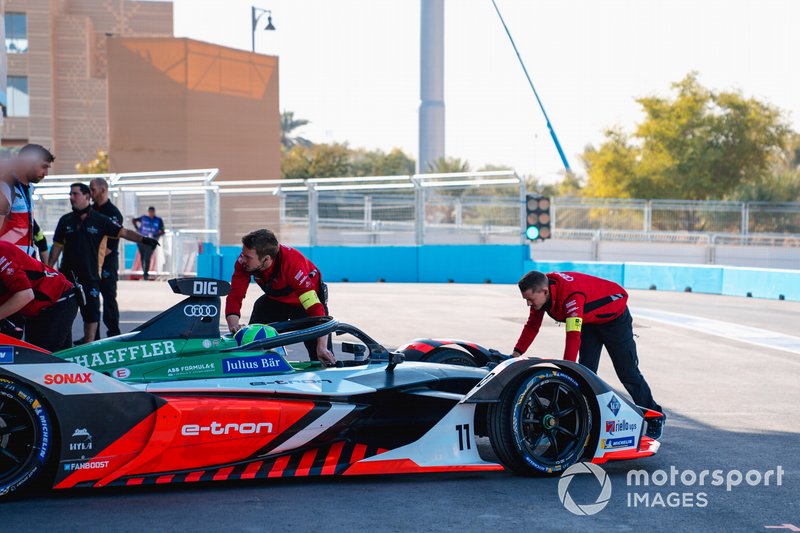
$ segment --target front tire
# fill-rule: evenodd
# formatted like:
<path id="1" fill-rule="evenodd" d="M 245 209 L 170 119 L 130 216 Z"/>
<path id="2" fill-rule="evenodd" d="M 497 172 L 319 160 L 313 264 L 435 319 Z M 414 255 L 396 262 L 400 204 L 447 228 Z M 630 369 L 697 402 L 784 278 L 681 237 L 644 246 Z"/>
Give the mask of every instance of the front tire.
<path id="1" fill-rule="evenodd" d="M 493 404 L 489 407 L 487 425 L 492 446 L 503 465 L 518 474 L 545 476 L 558 474 L 581 459 L 586 449 L 592 425 L 592 418 L 588 403 L 577 382 L 571 377 L 558 370 L 544 369 L 522 376 L 511 382 L 502 392 L 499 403 Z"/>
<path id="2" fill-rule="evenodd" d="M 50 416 L 41 401 L 26 388 L 15 382 L 0 378 L 0 496 L 32 486 L 44 471 L 51 452 L 54 434 Z"/>

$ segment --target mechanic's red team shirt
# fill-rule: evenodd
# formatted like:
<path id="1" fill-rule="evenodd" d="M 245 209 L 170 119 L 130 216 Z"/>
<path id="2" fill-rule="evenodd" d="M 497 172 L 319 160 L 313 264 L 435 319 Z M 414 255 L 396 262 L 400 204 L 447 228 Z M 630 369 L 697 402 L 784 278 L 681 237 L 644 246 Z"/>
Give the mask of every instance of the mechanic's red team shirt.
<path id="1" fill-rule="evenodd" d="M 628 293 L 618 284 L 601 278 L 575 272 L 554 272 L 546 274 L 549 281 L 550 305 L 540 310 L 531 309 L 529 318 L 515 347 L 516 352 L 524 353 L 538 334 L 545 312 L 556 321 L 566 323 L 566 339 L 564 359 L 576 362 L 581 342 L 581 330 L 583 324 L 603 324 L 611 321 L 623 314 L 627 306 Z"/>
<path id="2" fill-rule="evenodd" d="M 72 285 L 62 274 L 31 257 L 15 245 L 5 241 L 0 241 L 0 304 L 4 303 L 16 293 L 29 289 L 33 289 L 34 299 L 19 311 L 22 315 L 29 318 L 37 315 L 57 302 Z"/>
<path id="3" fill-rule="evenodd" d="M 252 277 L 270 299 L 290 305 L 304 308 L 309 316 L 325 316 L 325 311 L 318 294 L 321 276 L 318 268 L 300 252 L 290 247 L 280 245 L 278 254 L 270 268 L 266 270 L 252 273 L 245 270 L 240 259 L 236 262 L 230 290 L 226 300 L 226 316 L 234 315 L 241 316 L 241 305 Z"/>
<path id="4" fill-rule="evenodd" d="M 32 188 L 30 185 L 23 185 L 21 182 L 17 181 L 14 187 L 14 198 L 11 211 L 5 218 L 0 229 L 0 241 L 9 242 L 16 245 L 26 253 L 31 256 L 35 254 L 35 249 L 33 239 L 33 211 Z"/>

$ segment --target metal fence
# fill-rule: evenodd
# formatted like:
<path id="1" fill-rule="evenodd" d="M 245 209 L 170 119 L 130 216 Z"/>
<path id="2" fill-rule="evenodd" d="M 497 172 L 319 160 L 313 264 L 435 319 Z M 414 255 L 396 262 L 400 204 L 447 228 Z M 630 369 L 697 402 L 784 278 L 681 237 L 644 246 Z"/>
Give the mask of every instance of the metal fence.
<path id="1" fill-rule="evenodd" d="M 216 181 L 217 169 L 95 175 L 50 176 L 35 188 L 35 216 L 46 233 L 52 233 L 59 218 L 69 210 L 68 184 L 103 176 L 110 184 L 111 198 L 120 209 L 129 228 L 132 220 L 153 205 L 164 219 L 167 232 L 158 251 L 159 272 L 165 275 L 191 274 L 196 271 L 196 256 L 204 243 L 236 245 L 243 234 L 261 226 L 274 229 L 282 241 L 297 246 L 465 244 L 524 244 L 525 184 L 514 171 L 291 180 L 240 180 Z M 698 260 L 714 262 L 718 252 L 761 250 L 762 255 L 778 254 L 791 269 L 800 241 L 800 203 L 781 204 L 758 202 L 704 202 L 665 200 L 554 198 L 551 205 L 554 224 L 554 239 L 534 249 L 567 259 L 572 252 L 595 258 L 630 252 L 631 248 L 663 244 L 664 253 L 697 255 Z M 136 274 L 138 270 L 129 268 L 123 273 Z"/>
<path id="2" fill-rule="evenodd" d="M 88 183 L 95 178 L 104 178 L 109 184 L 110 198 L 123 214 L 125 227 L 131 228 L 133 218 L 146 213 L 149 207 L 155 207 L 158 215 L 163 218 L 167 230 L 156 253 L 157 275 L 191 274 L 196 272 L 196 257 L 204 241 L 219 245 L 219 197 L 218 188 L 213 182 L 218 173 L 216 168 L 195 170 L 115 174 L 71 175 L 50 176 L 35 187 L 34 198 L 36 220 L 47 236 L 51 237 L 61 216 L 72 211 L 68 197 L 70 184 L 74 182 Z M 126 268 L 126 246 L 120 246 L 121 275 L 142 274 L 140 269 Z"/>
<path id="3" fill-rule="evenodd" d="M 537 260 L 606 261 L 706 264 L 791 269 L 800 269 L 800 235 L 778 234 L 742 234 L 637 231 L 631 230 L 595 230 L 557 229 L 554 233 L 554 239 L 536 244 L 531 248 L 531 256 Z"/>
<path id="4" fill-rule="evenodd" d="M 491 243 L 521 243 L 525 188 L 521 179 L 512 171 L 338 178 L 299 180 L 257 180 L 223 181 L 218 183 L 223 198 L 275 198 L 274 207 L 266 209 L 260 208 L 261 220 L 273 220 L 282 240 L 297 245 L 401 245 Z M 249 228 L 238 228 L 240 234 L 253 228 L 252 223 Z"/>
<path id="5" fill-rule="evenodd" d="M 712 201 L 569 198 L 553 198 L 552 206 L 556 229 L 590 229 L 675 232 L 729 233 L 773 233 L 800 234 L 800 203 L 740 202 Z"/>

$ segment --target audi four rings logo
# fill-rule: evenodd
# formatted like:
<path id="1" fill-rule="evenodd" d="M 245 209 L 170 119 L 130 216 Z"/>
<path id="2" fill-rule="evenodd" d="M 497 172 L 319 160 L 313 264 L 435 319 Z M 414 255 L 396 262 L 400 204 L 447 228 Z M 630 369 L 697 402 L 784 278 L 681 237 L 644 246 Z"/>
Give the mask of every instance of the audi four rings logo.
<path id="1" fill-rule="evenodd" d="M 216 306 L 210 305 L 186 305 L 184 308 L 184 314 L 189 317 L 214 317 L 218 315 L 218 310 Z"/>

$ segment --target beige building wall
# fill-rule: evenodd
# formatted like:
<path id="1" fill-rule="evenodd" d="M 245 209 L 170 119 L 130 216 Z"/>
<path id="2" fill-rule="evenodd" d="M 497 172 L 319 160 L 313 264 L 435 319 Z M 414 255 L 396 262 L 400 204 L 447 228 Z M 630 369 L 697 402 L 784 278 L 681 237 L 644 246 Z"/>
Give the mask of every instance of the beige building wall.
<path id="1" fill-rule="evenodd" d="M 109 147 L 111 171 L 116 172 L 169 170 L 189 168 L 220 168 L 219 180 L 280 177 L 280 131 L 278 65 L 278 57 L 260 55 L 187 39 L 131 38 L 113 38 L 107 40 L 108 65 L 110 142 Z M 221 243 L 236 244 L 244 233 L 259 227 L 277 228 L 277 198 L 263 194 L 257 199 L 242 196 L 221 198 Z"/>
<path id="2" fill-rule="evenodd" d="M 108 65 L 110 124 L 110 162 L 114 172 L 217 167 L 221 170 L 220 179 L 277 178 L 280 174 L 280 125 L 277 57 L 260 55 L 187 39 L 170 39 L 108 38 Z"/>
<path id="3" fill-rule="evenodd" d="M 57 157 L 52 173 L 63 174 L 75 173 L 75 164 L 93 159 L 98 148 L 109 149 L 111 172 L 208 168 L 220 168 L 219 179 L 280 178 L 280 134 L 278 58 L 172 37 L 172 3 L 128 0 L 5 0 L 5 11 L 26 13 L 27 19 L 28 52 L 8 55 L 8 75 L 28 76 L 30 117 L 7 117 L 2 129 L 3 144 L 18 145 L 33 141 L 51 149 Z M 222 243 L 238 243 L 242 234 L 260 226 L 277 230 L 277 198 L 270 196 L 254 197 L 222 197 Z"/>
<path id="4" fill-rule="evenodd" d="M 27 13 L 28 53 L 9 54 L 8 75 L 28 76 L 30 103 L 30 117 L 8 117 L 4 123 L 2 137 L 5 145 L 20 141 L 39 143 L 53 150 L 56 156 L 54 173 L 74 173 L 76 164 L 93 158 L 97 149 L 108 147 L 108 103 L 107 62 L 105 47 L 107 34 L 130 36 L 171 36 L 173 25 L 171 2 L 142 2 L 130 0 L 5 0 L 5 11 Z"/>

